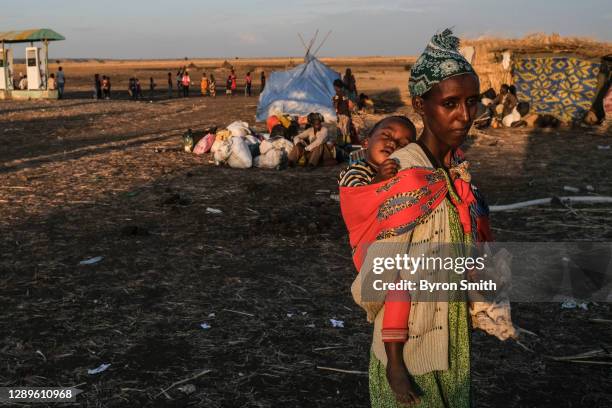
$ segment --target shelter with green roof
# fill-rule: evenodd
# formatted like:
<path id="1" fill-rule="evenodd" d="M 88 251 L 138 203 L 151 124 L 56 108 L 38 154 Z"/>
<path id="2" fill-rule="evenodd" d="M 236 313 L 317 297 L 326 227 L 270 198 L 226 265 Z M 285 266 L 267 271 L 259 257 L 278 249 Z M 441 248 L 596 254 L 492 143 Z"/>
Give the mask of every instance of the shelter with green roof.
<path id="1" fill-rule="evenodd" d="M 40 28 L 25 30 L 0 32 L 0 99 L 58 99 L 58 93 L 57 89 L 49 89 L 48 50 L 49 42 L 65 40 L 64 36 L 48 28 Z M 26 53 L 25 57 L 27 77 L 25 82 L 19 81 L 27 85 L 27 89 L 19 89 L 19 84 L 15 84 L 13 73 L 13 50 L 6 45 L 30 42 L 30 47 L 26 47 Z M 43 42 L 43 49 L 33 44 L 37 42 Z"/>

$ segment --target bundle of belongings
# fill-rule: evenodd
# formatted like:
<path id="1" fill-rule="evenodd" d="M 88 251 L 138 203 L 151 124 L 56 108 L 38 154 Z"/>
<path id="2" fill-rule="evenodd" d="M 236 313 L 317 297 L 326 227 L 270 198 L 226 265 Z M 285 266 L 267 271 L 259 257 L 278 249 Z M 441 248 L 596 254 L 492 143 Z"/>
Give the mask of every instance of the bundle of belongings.
<path id="1" fill-rule="evenodd" d="M 248 123 L 237 120 L 218 132 L 216 127 L 207 129 L 196 134 L 190 129 L 183 135 L 184 150 L 199 155 L 211 152 L 216 165 L 226 164 L 231 167 L 243 169 L 252 167 L 271 168 L 281 169 L 286 166 L 287 157 L 293 148 L 293 144 L 282 136 L 265 134 L 259 135 L 250 128 Z"/>

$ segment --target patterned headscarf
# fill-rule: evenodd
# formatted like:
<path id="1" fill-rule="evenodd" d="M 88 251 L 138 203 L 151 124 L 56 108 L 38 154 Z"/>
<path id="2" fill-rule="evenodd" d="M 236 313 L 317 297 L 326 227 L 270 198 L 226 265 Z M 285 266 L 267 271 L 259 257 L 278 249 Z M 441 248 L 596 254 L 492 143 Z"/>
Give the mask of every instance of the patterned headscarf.
<path id="1" fill-rule="evenodd" d="M 409 83 L 409 91 L 412 96 L 421 96 L 427 92 L 436 84 L 448 78 L 459 75 L 469 73 L 476 75 L 475 71 L 470 64 L 459 51 L 459 47 L 460 39 L 453 35 L 451 29 L 445 29 L 442 33 L 436 34 L 432 37 L 426 48 L 411 69 Z"/>

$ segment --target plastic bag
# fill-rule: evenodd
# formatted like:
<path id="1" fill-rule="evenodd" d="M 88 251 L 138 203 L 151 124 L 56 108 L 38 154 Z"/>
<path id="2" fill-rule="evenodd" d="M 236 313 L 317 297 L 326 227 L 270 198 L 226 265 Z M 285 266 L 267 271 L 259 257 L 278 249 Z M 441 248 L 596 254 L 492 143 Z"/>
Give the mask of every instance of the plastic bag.
<path id="1" fill-rule="evenodd" d="M 260 168 L 276 168 L 280 166 L 282 162 L 284 157 L 286 157 L 285 151 L 273 149 L 268 150 L 266 154 L 262 154 L 254 159 L 253 162 L 254 166 Z"/>
<path id="2" fill-rule="evenodd" d="M 217 145 L 214 152 L 214 159 L 217 164 L 223 163 L 227 161 L 230 157 L 232 153 L 232 142 L 228 140 L 224 140 L 222 141 L 216 141 L 213 145 Z"/>
<path id="3" fill-rule="evenodd" d="M 230 142 L 231 148 L 230 147 L 231 152 L 227 160 L 228 165 L 233 168 L 250 168 L 252 165 L 252 157 L 249 149 L 247 144 L 243 138 L 239 137 L 233 137 Z"/>
<path id="4" fill-rule="evenodd" d="M 193 154 L 200 155 L 206 153 L 210 151 L 214 143 L 216 138 L 214 134 L 207 134 L 206 136 L 199 141 L 193 150 Z"/>
<path id="5" fill-rule="evenodd" d="M 248 123 L 240 121 L 236 121 L 227 126 L 227 130 L 229 130 L 232 136 L 236 137 L 237 136 L 244 136 L 249 135 L 251 134 Z"/>

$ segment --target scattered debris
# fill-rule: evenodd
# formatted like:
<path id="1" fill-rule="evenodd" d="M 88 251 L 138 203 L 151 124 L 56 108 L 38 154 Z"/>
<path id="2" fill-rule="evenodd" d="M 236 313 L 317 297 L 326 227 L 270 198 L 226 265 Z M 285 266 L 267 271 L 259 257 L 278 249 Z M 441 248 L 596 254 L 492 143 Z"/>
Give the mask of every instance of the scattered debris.
<path id="1" fill-rule="evenodd" d="M 565 185 L 567 186 L 563 186 L 563 190 L 566 191 L 575 193 L 579 193 L 580 191 L 580 189 L 575 187 L 569 186 Z"/>
<path id="2" fill-rule="evenodd" d="M 597 148 L 599 150 L 610 150 L 610 145 L 598 145 Z"/>
<path id="3" fill-rule="evenodd" d="M 588 304 L 585 302 L 578 302 L 574 299 L 568 299 L 561 304 L 561 308 L 564 309 L 572 309 L 579 308 L 584 310 L 588 310 Z"/>
<path id="4" fill-rule="evenodd" d="M 91 265 L 95 264 L 99 262 L 103 259 L 103 256 L 95 256 L 97 257 L 90 258 L 79 262 L 79 265 Z"/>
<path id="5" fill-rule="evenodd" d="M 344 321 L 340 320 L 332 319 L 330 319 L 330 322 L 334 328 L 344 328 Z"/>
<path id="6" fill-rule="evenodd" d="M 554 202 L 559 202 L 562 204 L 574 204 L 578 203 L 587 204 L 607 204 L 612 203 L 612 197 L 604 196 L 565 196 L 563 197 L 554 197 L 538 199 L 503 205 L 493 205 L 489 207 L 491 212 L 495 212 L 513 210 L 533 206 L 550 204 Z"/>
<path id="7" fill-rule="evenodd" d="M 209 207 L 206 208 L 206 213 L 211 214 L 222 214 L 222 210 L 217 209 Z"/>
<path id="8" fill-rule="evenodd" d="M 182 392 L 186 394 L 191 394 L 195 392 L 196 390 L 196 389 L 195 385 L 191 384 L 187 384 L 185 385 L 177 388 L 177 389 Z"/>
<path id="9" fill-rule="evenodd" d="M 102 364 L 96 368 L 92 369 L 88 369 L 88 373 L 89 375 L 93 375 L 101 373 L 107 370 L 111 365 L 112 364 L 104 364 L 105 363 Z"/>
<path id="10" fill-rule="evenodd" d="M 176 382 L 172 384 L 168 387 L 164 389 L 161 390 L 161 392 L 155 395 L 154 398 L 157 398 L 159 395 L 164 394 L 169 390 L 175 387 L 175 386 L 183 384 L 200 377 L 201 376 L 211 372 L 213 370 L 205 370 L 191 377 Z"/>
<path id="11" fill-rule="evenodd" d="M 210 327 L 212 326 L 207 323 L 201 323 L 200 326 L 202 329 L 206 330 L 212 328 Z"/>
<path id="12" fill-rule="evenodd" d="M 317 366 L 317 369 L 331 371 L 349 374 L 366 375 L 368 375 L 368 372 L 366 371 L 346 370 L 329 367 L 321 366 Z"/>

